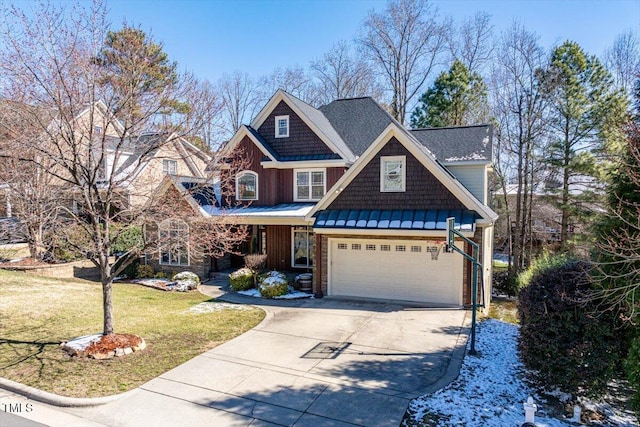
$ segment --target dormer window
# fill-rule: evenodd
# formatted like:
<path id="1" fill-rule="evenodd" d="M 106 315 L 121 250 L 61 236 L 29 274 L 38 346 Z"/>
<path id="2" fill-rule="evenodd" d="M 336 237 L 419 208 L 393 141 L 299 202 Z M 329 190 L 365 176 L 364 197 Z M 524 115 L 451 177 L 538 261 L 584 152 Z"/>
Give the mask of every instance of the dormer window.
<path id="1" fill-rule="evenodd" d="M 289 137 L 289 115 L 283 116 L 275 116 L 275 137 L 280 138 Z"/>
<path id="2" fill-rule="evenodd" d="M 176 175 L 177 173 L 177 162 L 176 160 L 172 160 L 164 159 L 163 162 L 163 174 Z"/>
<path id="3" fill-rule="evenodd" d="M 236 196 L 237 200 L 258 200 L 258 177 L 257 173 L 250 171 L 241 171 L 236 177 Z"/>

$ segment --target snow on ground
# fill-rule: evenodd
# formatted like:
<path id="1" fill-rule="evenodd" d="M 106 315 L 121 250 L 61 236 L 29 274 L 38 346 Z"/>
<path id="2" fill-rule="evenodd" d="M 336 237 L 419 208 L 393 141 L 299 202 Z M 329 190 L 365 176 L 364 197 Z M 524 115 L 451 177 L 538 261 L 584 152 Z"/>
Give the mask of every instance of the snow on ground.
<path id="1" fill-rule="evenodd" d="M 239 304 L 235 304 L 216 302 L 203 302 L 191 307 L 188 312 L 192 313 L 201 314 L 208 313 L 217 312 L 225 310 L 251 310 L 251 307 Z"/>
<path id="2" fill-rule="evenodd" d="M 473 426 L 496 427 L 521 426 L 524 422 L 524 413 L 523 404 L 531 394 L 538 407 L 535 420 L 538 427 L 576 426 L 568 420 L 563 421 L 545 416 L 544 402 L 521 379 L 524 369 L 517 355 L 518 326 L 491 319 L 478 324 L 476 339 L 476 349 L 479 353 L 479 357 L 466 355 L 458 378 L 448 386 L 432 394 L 415 399 L 410 403 L 409 410 L 412 420 L 419 423 L 429 413 L 429 420 L 436 420 L 440 422 L 426 425 L 453 426 Z M 619 416 L 612 425 L 627 426 L 637 425 L 634 420 Z M 609 422 L 614 422 L 613 418 L 609 418 Z"/>
<path id="3" fill-rule="evenodd" d="M 103 334 L 95 334 L 91 335 L 88 335 L 75 338 L 67 342 L 64 346 L 71 349 L 79 351 L 83 351 L 90 345 L 95 342 L 99 341 Z"/>
<path id="4" fill-rule="evenodd" d="M 309 298 L 313 298 L 313 295 L 308 293 L 291 290 L 288 293 L 284 295 L 274 297 L 274 299 L 290 299 Z M 262 296 L 258 289 L 250 289 L 243 291 L 238 291 L 237 294 L 253 297 L 261 298 Z"/>

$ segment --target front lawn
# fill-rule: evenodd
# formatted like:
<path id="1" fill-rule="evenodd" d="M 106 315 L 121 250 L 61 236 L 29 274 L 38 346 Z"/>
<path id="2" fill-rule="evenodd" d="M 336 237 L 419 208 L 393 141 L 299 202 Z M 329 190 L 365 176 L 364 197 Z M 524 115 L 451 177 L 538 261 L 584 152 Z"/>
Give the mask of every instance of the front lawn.
<path id="1" fill-rule="evenodd" d="M 129 333 L 138 335 L 145 339 L 148 348 L 125 357 L 102 361 L 87 359 L 70 358 L 59 346 L 60 342 L 84 335 L 99 333 L 102 329 L 102 308 L 101 285 L 93 282 L 71 279 L 59 280 L 0 270 L 0 376 L 47 391 L 66 396 L 79 397 L 97 397 L 123 392 L 134 388 L 205 351 L 233 338 L 252 328 L 264 318 L 263 310 L 245 306 L 232 307 L 227 304 L 204 303 L 212 300 L 199 292 L 179 293 L 165 292 L 130 284 L 114 284 L 115 329 L 117 333 Z"/>

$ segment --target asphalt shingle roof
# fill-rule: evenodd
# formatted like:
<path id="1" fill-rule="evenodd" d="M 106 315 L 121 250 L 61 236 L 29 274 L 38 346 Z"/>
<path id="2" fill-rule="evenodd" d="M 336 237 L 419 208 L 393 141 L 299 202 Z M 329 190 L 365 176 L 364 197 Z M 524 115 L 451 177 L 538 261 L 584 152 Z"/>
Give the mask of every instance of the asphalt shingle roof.
<path id="1" fill-rule="evenodd" d="M 394 119 L 384 110 L 371 97 L 361 97 L 363 98 L 340 99 L 319 108 L 345 143 L 356 156 L 360 156 Z"/>
<path id="2" fill-rule="evenodd" d="M 472 126 L 415 129 L 409 131 L 419 142 L 430 150 L 436 157 L 440 161 L 444 163 L 461 162 L 476 162 L 483 163 L 492 162 L 492 130 L 490 125 L 476 125 Z"/>

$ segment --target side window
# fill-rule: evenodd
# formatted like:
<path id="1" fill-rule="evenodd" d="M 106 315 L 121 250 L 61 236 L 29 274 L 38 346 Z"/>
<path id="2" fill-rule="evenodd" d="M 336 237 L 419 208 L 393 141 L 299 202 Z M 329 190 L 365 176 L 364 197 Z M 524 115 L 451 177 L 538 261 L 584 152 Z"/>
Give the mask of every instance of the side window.
<path id="1" fill-rule="evenodd" d="M 163 174 L 177 175 L 177 161 L 175 160 L 163 159 Z"/>
<path id="2" fill-rule="evenodd" d="M 406 160 L 405 156 L 381 156 L 380 173 L 380 192 L 404 192 L 406 188 Z"/>
<path id="3" fill-rule="evenodd" d="M 313 169 L 311 170 L 295 170 L 294 175 L 294 201 L 317 201 L 323 198 L 326 191 L 326 184 L 325 169 Z"/>
<path id="4" fill-rule="evenodd" d="M 258 200 L 258 177 L 257 173 L 250 171 L 243 171 L 238 173 L 236 177 L 236 196 L 237 200 Z"/>
<path id="5" fill-rule="evenodd" d="M 189 228 L 188 224 L 180 220 L 166 220 L 159 224 L 158 232 L 160 253 L 159 258 L 160 264 L 168 265 L 185 266 L 189 265 L 188 237 L 189 233 Z"/>
<path id="6" fill-rule="evenodd" d="M 275 137 L 280 138 L 289 137 L 289 115 L 283 116 L 275 116 Z"/>

